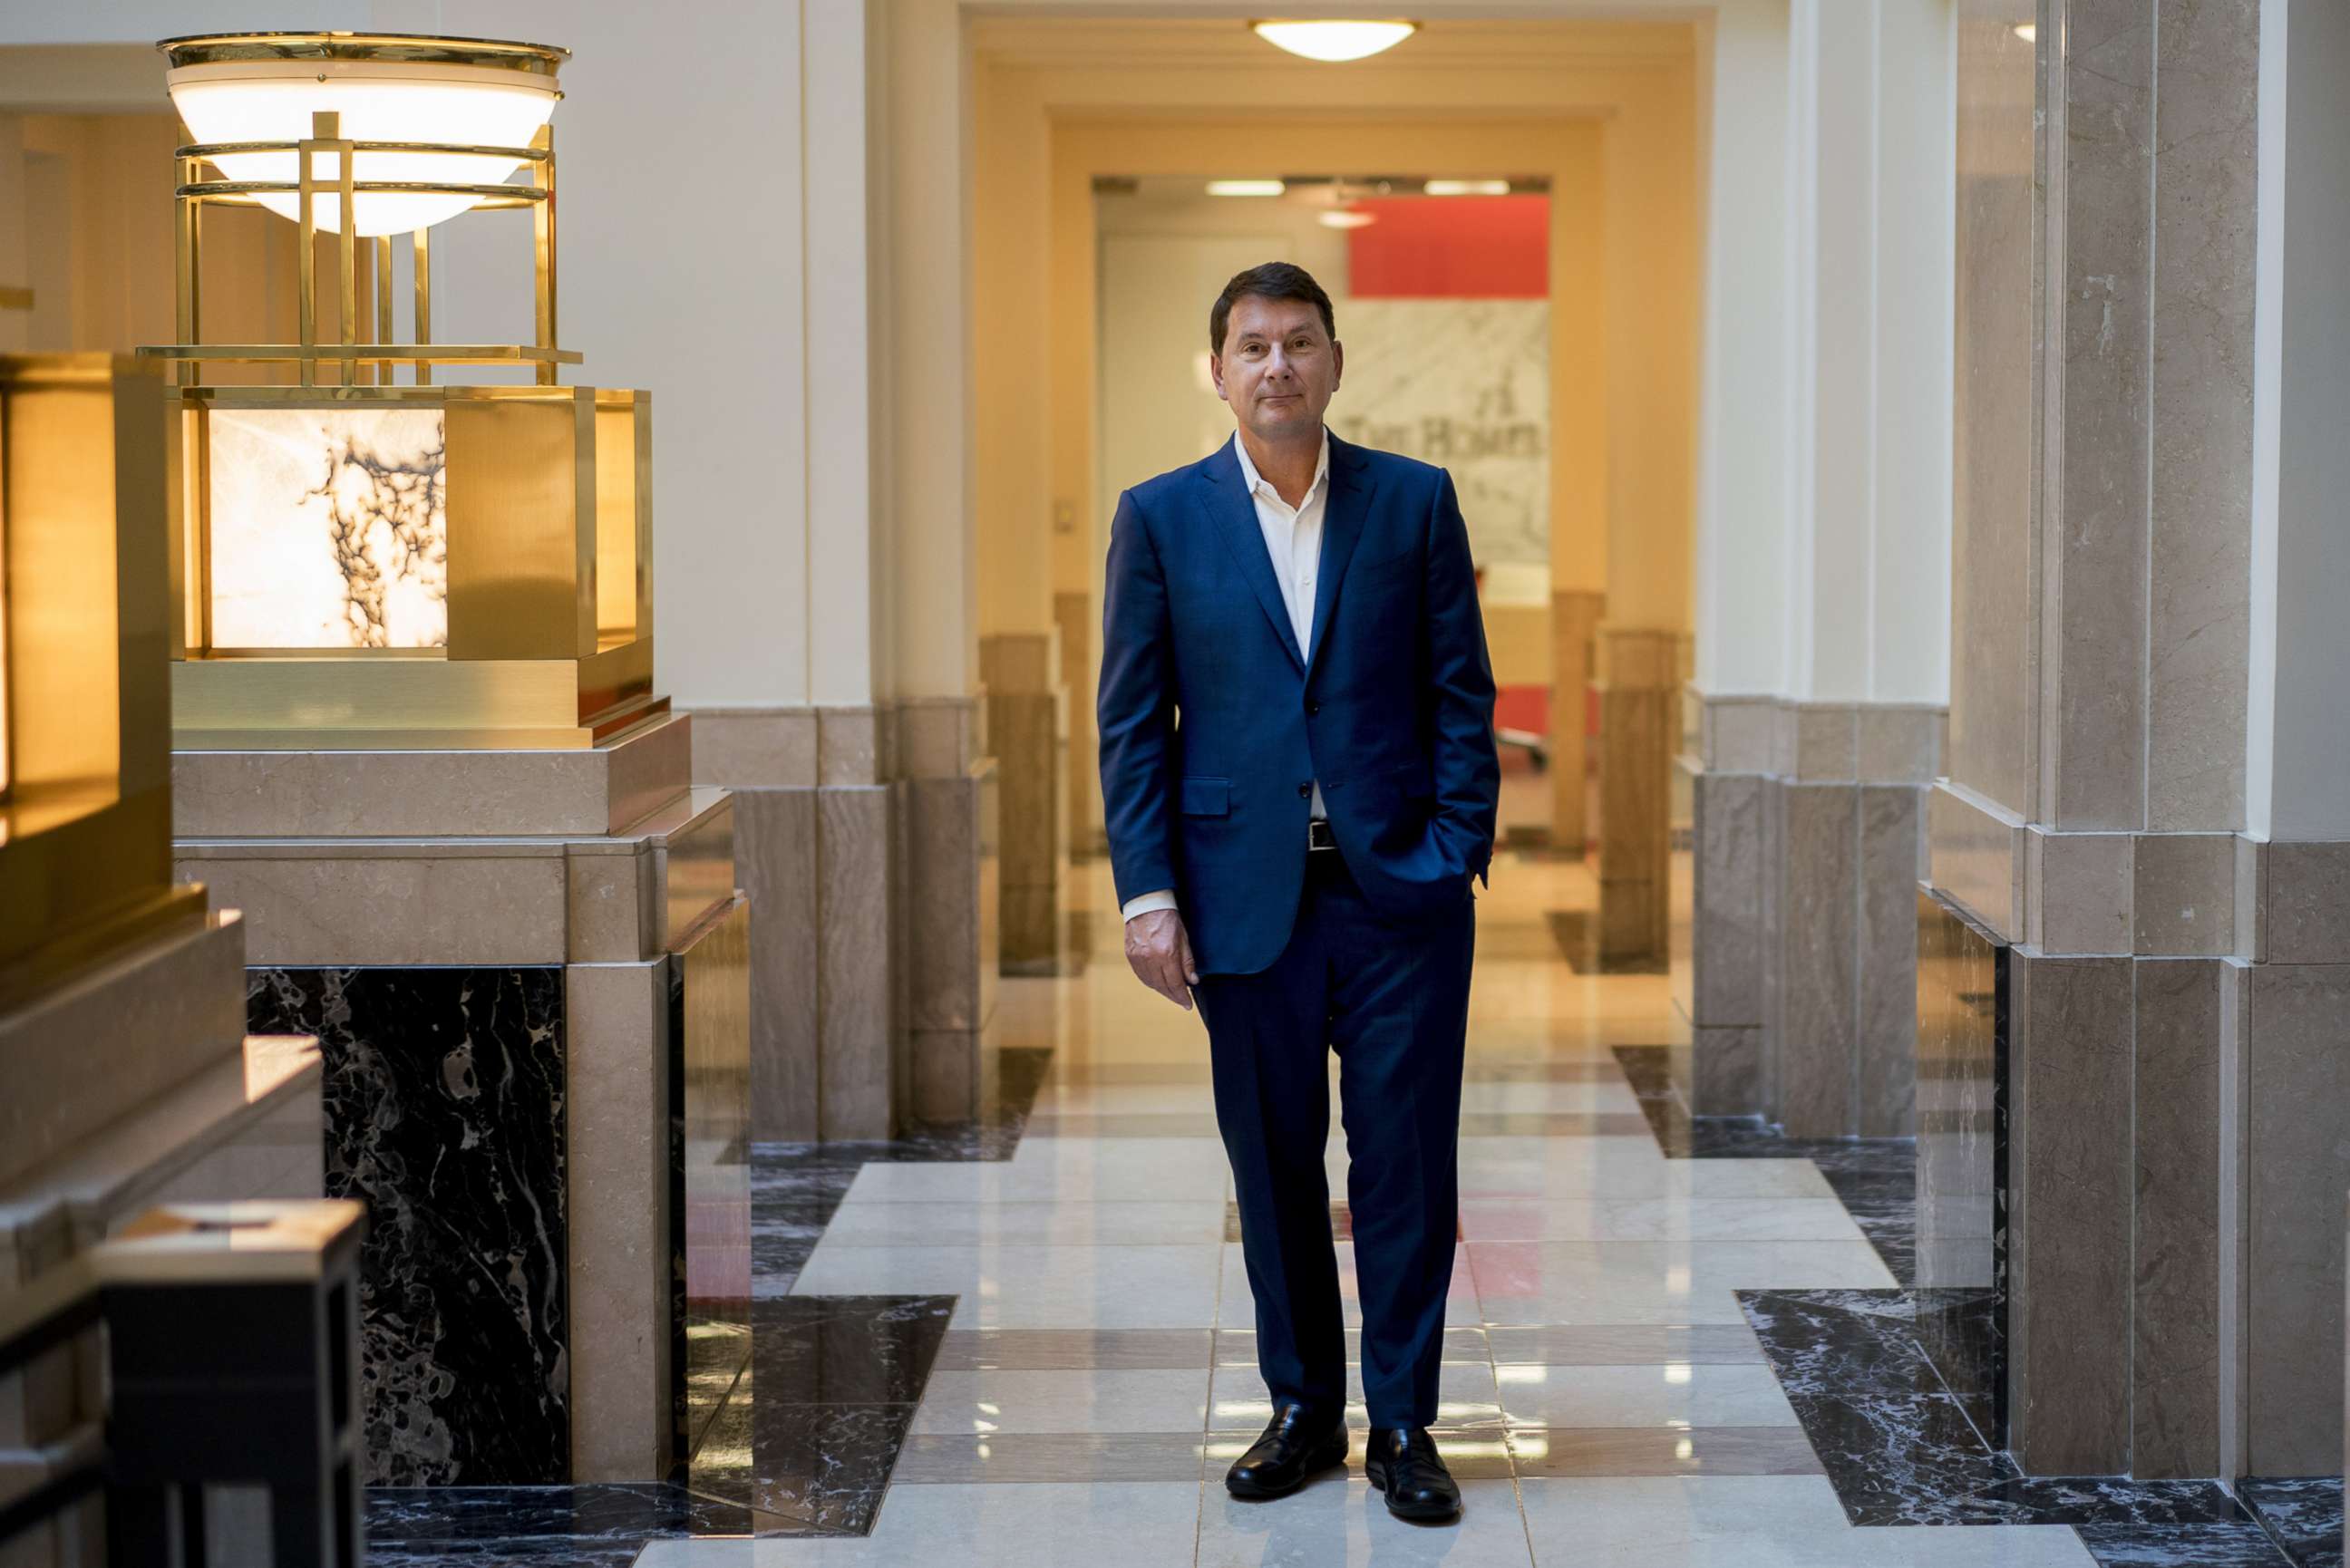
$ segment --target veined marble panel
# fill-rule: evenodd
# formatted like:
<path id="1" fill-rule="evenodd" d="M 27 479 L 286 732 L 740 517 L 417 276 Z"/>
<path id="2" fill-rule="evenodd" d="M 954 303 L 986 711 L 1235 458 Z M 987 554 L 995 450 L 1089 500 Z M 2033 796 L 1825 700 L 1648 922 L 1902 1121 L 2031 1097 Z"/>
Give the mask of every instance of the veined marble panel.
<path id="1" fill-rule="evenodd" d="M 1453 476 L 1478 563 L 1549 564 L 1550 421 L 1550 305 L 1547 300 L 1433 298 L 1343 301 L 1338 308 L 1351 369 L 1344 396 L 1332 412 L 1331 427 L 1344 439 L 1446 466 Z"/>
<path id="2" fill-rule="evenodd" d="M 564 972 L 560 966 L 484 969 L 450 967 L 250 970 L 248 1013 L 255 1033 L 317 1034 L 326 1064 L 327 1196 L 364 1200 L 369 1221 L 361 1258 L 360 1328 L 367 1484 L 539 1483 L 566 1480 L 570 1458 Z"/>
<path id="3" fill-rule="evenodd" d="M 215 410 L 207 417 L 212 646 L 251 649 L 442 648 L 447 645 L 447 536 L 444 421 L 438 410 L 372 407 L 365 410 Z"/>

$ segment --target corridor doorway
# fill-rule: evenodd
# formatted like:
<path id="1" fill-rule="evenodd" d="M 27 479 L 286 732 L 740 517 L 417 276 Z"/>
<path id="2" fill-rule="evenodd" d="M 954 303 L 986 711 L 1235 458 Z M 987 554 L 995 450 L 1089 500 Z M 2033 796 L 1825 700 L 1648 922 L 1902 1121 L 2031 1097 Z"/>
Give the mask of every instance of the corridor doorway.
<path id="1" fill-rule="evenodd" d="M 1499 831 L 1505 844 L 1548 846 L 1552 836 L 1552 715 L 1585 706 L 1554 701 L 1552 635 L 1550 199 L 1547 180 L 1444 171 L 1357 177 L 1294 174 L 1276 181 L 1220 181 L 1210 171 L 1139 179 L 1104 174 L 1094 181 L 1099 281 L 1098 436 L 1094 554 L 1103 555 L 1118 492 L 1143 478 L 1196 461 L 1231 438 L 1232 414 L 1213 391 L 1204 307 L 1232 274 L 1276 259 L 1302 265 L 1331 292 L 1348 369 L 1329 421 L 1338 438 L 1442 465 L 1452 472 L 1468 524 L 1496 680 L 1504 774 Z"/>

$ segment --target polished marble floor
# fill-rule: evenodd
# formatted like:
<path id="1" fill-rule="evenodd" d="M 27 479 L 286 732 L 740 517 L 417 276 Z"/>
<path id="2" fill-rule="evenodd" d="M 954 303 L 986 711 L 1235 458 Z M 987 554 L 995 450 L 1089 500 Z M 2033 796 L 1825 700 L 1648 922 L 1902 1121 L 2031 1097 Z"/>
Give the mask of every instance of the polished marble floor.
<path id="1" fill-rule="evenodd" d="M 895 1144 L 757 1150 L 754 1397 L 745 1428 L 712 1434 L 685 1489 L 584 1489 L 513 1498 L 514 1519 L 546 1513 L 555 1531 L 511 1529 L 490 1500 L 470 1523 L 399 1498 L 370 1500 L 378 1562 L 634 1562 L 654 1568 L 819 1563 L 1137 1568 L 1173 1565 L 1772 1565 L 2314 1564 L 2339 1552 L 2339 1485 L 2278 1486 L 2272 1507 L 2307 1543 L 2304 1553 L 2217 1485 L 2020 1481 L 1977 1439 L 1906 1332 L 1909 1147 L 1795 1144 L 1750 1124 L 1688 1123 L 1659 1074 L 1676 1021 L 1664 976 L 1580 974 L 1560 958 L 1549 915 L 1595 902 L 1585 867 L 1504 857 L 1482 901 L 1461 1157 L 1462 1202 L 1440 1395 L 1440 1438 L 1467 1499 L 1457 1528 L 1413 1528 L 1390 1520 L 1355 1465 L 1270 1504 L 1231 1501 L 1220 1475 L 1268 1415 L 1200 1024 L 1131 981 L 1106 920 L 1082 976 L 1003 982 L 994 1109 L 980 1128 L 931 1129 Z M 1349 1215 L 1332 1210 L 1350 1299 Z M 1084 871 L 1093 908 L 1111 903 L 1106 873 Z M 1343 1195 L 1346 1150 L 1334 1127 L 1331 1189 Z M 561 1555 L 562 1520 L 593 1521 Z"/>

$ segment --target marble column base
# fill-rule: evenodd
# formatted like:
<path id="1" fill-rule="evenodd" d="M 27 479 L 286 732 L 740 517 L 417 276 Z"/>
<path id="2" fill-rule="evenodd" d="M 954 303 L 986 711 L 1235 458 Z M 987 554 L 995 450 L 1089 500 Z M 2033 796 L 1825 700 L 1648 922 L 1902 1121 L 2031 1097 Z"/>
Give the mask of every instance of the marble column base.
<path id="1" fill-rule="evenodd" d="M 1552 786 L 1552 846 L 1558 852 L 1580 857 L 1590 849 L 1589 789 L 1592 768 L 1588 706 L 1596 669 L 1596 638 L 1604 609 L 1605 595 L 1586 590 L 1560 589 L 1552 593 L 1552 676 L 1548 773 Z"/>
<path id="2" fill-rule="evenodd" d="M 1007 974 L 1049 975 L 1059 971 L 1065 954 L 1065 890 L 1069 855 L 1066 826 L 1069 789 L 1067 694 L 1059 682 L 1061 657 L 1055 633 L 998 633 L 981 639 L 981 670 L 986 691 L 987 747 L 996 760 L 1001 797 L 999 961 Z"/>
<path id="3" fill-rule="evenodd" d="M 1925 790 L 1939 759 L 1942 713 L 1932 708 L 1792 702 L 1771 697 L 1700 697 L 1696 757 L 1683 760 L 1693 796 L 1695 865 L 1691 886 L 1691 1044 L 1682 1086 L 1701 1115 L 1761 1115 L 1795 1137 L 1898 1137 L 1915 1129 L 1916 948 L 1913 909 L 1925 851 Z"/>
<path id="4" fill-rule="evenodd" d="M 2005 1237 L 2007 1428 L 2015 1457 L 2029 1474 L 2131 1473 L 2143 1478 L 2322 1473 L 2337 1461 L 2343 1429 L 2343 1242 L 2335 1215 L 2350 1178 L 2350 846 L 2238 843 L 2234 893 L 2198 910 L 2203 930 L 2226 932 L 2240 953 L 2065 952 L 2019 943 L 2004 958 L 2005 1036 L 1958 1050 L 1950 1021 L 1982 1006 L 1981 977 L 1960 978 L 1954 947 L 1996 951 L 2000 940 L 1986 921 L 1956 940 L 1949 917 L 1920 925 L 1920 1283 L 1980 1288 L 1983 1232 Z M 2076 919 L 2110 900 L 2111 876 L 2072 873 L 2079 845 L 2060 845 L 2020 896 L 2028 925 L 2170 944 L 2178 939 L 2167 878 L 2210 879 L 2193 843 L 2093 852 L 2125 867 L 2121 918 Z M 1964 1352 L 1936 1351 L 1946 1379 L 1967 1398 Z"/>
<path id="5" fill-rule="evenodd" d="M 1669 961 L 1670 919 L 1670 828 L 1673 761 L 1679 734 L 1678 633 L 1602 628 L 1598 958 L 1603 969 L 1665 971 Z"/>
<path id="6" fill-rule="evenodd" d="M 200 901 L 190 918 L 151 934 L 120 954 L 32 998 L 26 1004 L 0 1015 L 0 1185 L 72 1151 L 80 1142 L 145 1100 L 235 1054 L 244 1037 L 243 974 L 245 927 L 234 911 L 206 916 Z M 74 1043 L 70 1052 L 54 1048 L 61 1040 Z"/>
<path id="7" fill-rule="evenodd" d="M 739 805 L 736 876 L 752 900 L 753 1125 L 761 1141 L 884 1138 L 906 1117 L 933 1114 L 968 1071 L 940 1041 L 980 1029 L 993 1010 L 998 949 L 997 774 L 987 752 L 987 709 L 976 698 L 906 699 L 879 707 L 696 710 L 693 720 L 716 744 L 696 750 L 696 782 L 728 787 Z"/>
<path id="8" fill-rule="evenodd" d="M 367 814 L 340 822 L 320 776 L 373 789 L 403 776 L 401 755 L 182 756 L 190 776 L 248 775 L 262 801 L 302 830 L 267 836 L 251 799 L 223 796 L 192 819 L 239 830 L 174 840 L 181 876 L 202 876 L 245 912 L 249 1025 L 261 1032 L 318 1033 L 327 1063 L 328 1191 L 369 1204 L 360 1306 L 367 1478 L 371 1484 L 544 1483 L 664 1474 L 676 1440 L 671 1254 L 669 1062 L 679 1049 L 666 977 L 672 963 L 736 898 L 733 802 L 724 790 L 691 787 L 688 721 L 673 720 L 582 756 L 571 753 L 443 753 L 432 755 L 432 797 L 449 811 L 437 834 L 367 833 Z M 747 1072 L 747 1006 L 730 1025 Z M 638 801 L 633 777 L 665 794 L 648 811 Z M 386 800 L 383 820 L 411 830 L 421 825 Z M 597 787 L 574 799 L 582 769 Z"/>

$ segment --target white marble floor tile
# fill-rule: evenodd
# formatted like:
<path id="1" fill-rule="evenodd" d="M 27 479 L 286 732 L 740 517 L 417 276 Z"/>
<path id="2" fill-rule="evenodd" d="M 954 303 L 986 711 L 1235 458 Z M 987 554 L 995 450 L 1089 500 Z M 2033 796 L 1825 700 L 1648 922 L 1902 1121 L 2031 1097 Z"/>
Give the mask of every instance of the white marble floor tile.
<path id="1" fill-rule="evenodd" d="M 1810 1160 L 1668 1160 L 1657 1154 L 1652 1139 L 1465 1137 L 1460 1140 L 1460 1180 L 1463 1202 L 1543 1201 L 1570 1198 L 1624 1199 L 1652 1197 L 1787 1198 L 1833 1199 L 1835 1193 Z M 1573 1149 L 1550 1155 L 1537 1146 L 1553 1141 Z"/>
<path id="2" fill-rule="evenodd" d="M 1530 1479 L 1519 1484 L 1536 1568 L 1576 1568 L 1603 1563 L 1612 1568 L 2090 1568 L 2093 1560 L 2069 1527 L 1851 1528 L 1825 1477 L 1698 1477 L 1690 1478 Z"/>
<path id="3" fill-rule="evenodd" d="M 805 1563 L 925 1568 L 1189 1568 L 1195 1561 L 1201 1488 L 1188 1479 L 1180 1482 L 1131 1482 L 907 1485 L 890 1489 L 870 1537 L 853 1538 L 657 1542 L 638 1559 L 639 1568 L 789 1568 Z"/>
<path id="4" fill-rule="evenodd" d="M 1447 1362 L 1440 1367 L 1438 1425 L 1450 1428 L 1485 1428 L 1499 1426 L 1503 1418 L 1492 1365 L 1481 1362 Z M 1216 1369 L 1211 1393 L 1210 1428 L 1220 1433 L 1258 1433 L 1272 1418 L 1271 1396 L 1254 1367 L 1226 1366 Z M 1348 1367 L 1348 1425 L 1358 1429 L 1369 1425 L 1364 1400 L 1361 1369 L 1358 1364 Z"/>
<path id="5" fill-rule="evenodd" d="M 1149 1201 L 1224 1197 L 1230 1187 L 1230 1169 L 1220 1140 L 1212 1138 L 1024 1138 L 1013 1158 L 1003 1161 L 865 1164 L 847 1195 L 853 1201 Z"/>
<path id="6" fill-rule="evenodd" d="M 1416 1526 L 1394 1520 L 1377 1493 L 1352 1476 L 1327 1475 L 1286 1498 L 1268 1502 L 1243 1502 L 1225 1494 L 1215 1477 L 1203 1489 L 1198 1546 L 1199 1568 L 1528 1568 L 1529 1549 L 1512 1483 L 1506 1480 L 1463 1481 L 1463 1514 L 1459 1522 L 1450 1526 Z"/>
<path id="7" fill-rule="evenodd" d="M 1495 1369 L 1500 1402 L 1512 1426 L 1578 1429 L 1606 1428 L 1749 1428 L 1799 1424 L 1771 1366 L 1669 1363 L 1656 1366 L 1501 1366 Z"/>
<path id="8" fill-rule="evenodd" d="M 1624 1082 L 1542 1082 L 1469 1081 L 1462 1087 L 1463 1111 L 1515 1112 L 1611 1112 L 1640 1114 L 1638 1099 Z"/>
<path id="9" fill-rule="evenodd" d="M 825 1244 L 843 1247 L 1024 1243 L 1063 1246 L 1190 1244 L 1221 1243 L 1224 1234 L 1225 1203 L 1219 1198 L 1163 1202 L 1134 1201 L 1090 1202 L 935 1200 L 922 1203 L 847 1200 L 839 1207 L 824 1233 Z"/>
<path id="10" fill-rule="evenodd" d="M 817 1245 L 793 1287 L 795 1294 L 952 1293 L 960 1298 L 950 1325 L 956 1328 L 1150 1328 L 1213 1326 L 1222 1247 L 1186 1245 L 1063 1247 L 1035 1245 L 882 1247 L 833 1246 L 827 1241 Z"/>
<path id="11" fill-rule="evenodd" d="M 1464 1238 L 1471 1241 L 1537 1240 L 1576 1241 L 1865 1241 L 1842 1203 L 1832 1198 L 1723 1198 L 1684 1196 L 1630 1198 L 1564 1196 L 1542 1200 L 1464 1199 L 1460 1221 Z"/>
<path id="12" fill-rule="evenodd" d="M 1495 1324 L 1696 1324 L 1743 1322 L 1733 1293 L 1737 1289 L 1893 1288 L 1895 1282 L 1866 1241 L 1708 1242 L 1600 1241 L 1499 1241 L 1470 1244 L 1468 1250 L 1484 1320 Z"/>
<path id="13" fill-rule="evenodd" d="M 924 1435 L 983 1435 L 993 1433 L 1201 1433 L 1211 1396 L 1209 1369 L 932 1372 L 910 1430 Z"/>

